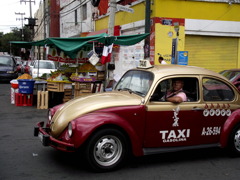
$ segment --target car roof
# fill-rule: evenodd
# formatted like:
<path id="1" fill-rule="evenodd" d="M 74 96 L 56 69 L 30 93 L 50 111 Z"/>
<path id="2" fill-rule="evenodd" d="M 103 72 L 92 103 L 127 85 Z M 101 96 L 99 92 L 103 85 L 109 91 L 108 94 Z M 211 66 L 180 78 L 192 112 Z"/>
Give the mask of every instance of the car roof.
<path id="1" fill-rule="evenodd" d="M 220 78 L 223 78 L 223 76 L 218 73 L 215 72 L 204 68 L 192 66 L 178 65 L 155 65 L 151 68 L 145 69 L 141 69 L 143 70 L 152 72 L 155 76 L 159 76 L 164 77 L 162 76 L 180 75 L 205 75 L 216 76 Z M 142 68 L 137 68 L 140 69 Z M 225 77 L 224 79 L 226 79 Z"/>
<path id="2" fill-rule="evenodd" d="M 222 72 L 228 71 L 233 72 L 238 71 L 236 72 L 240 72 L 240 68 L 234 68 L 236 69 L 231 69 L 223 70 Z"/>

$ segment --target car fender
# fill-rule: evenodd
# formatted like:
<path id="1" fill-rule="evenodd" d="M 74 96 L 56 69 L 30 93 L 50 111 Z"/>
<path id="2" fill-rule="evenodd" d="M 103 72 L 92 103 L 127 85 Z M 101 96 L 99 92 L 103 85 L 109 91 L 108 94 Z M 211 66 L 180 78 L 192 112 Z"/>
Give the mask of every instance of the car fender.
<path id="1" fill-rule="evenodd" d="M 238 109 L 234 111 L 228 118 L 224 124 L 220 137 L 220 143 L 221 147 L 226 147 L 228 144 L 229 137 L 231 133 L 233 128 L 234 128 L 236 124 L 240 123 L 240 109 Z"/>
<path id="2" fill-rule="evenodd" d="M 129 140 L 130 140 L 133 153 L 136 156 L 142 156 L 143 152 L 142 148 L 141 141 L 134 129 L 129 123 L 128 121 L 121 117 L 116 114 L 107 112 L 102 112 L 98 111 L 100 112 L 95 112 L 84 115 L 72 121 L 71 121 L 73 129 L 74 134 L 72 138 L 73 141 L 76 148 L 78 148 L 98 129 L 108 125 L 113 126 L 119 127 L 121 129 L 128 135 Z"/>

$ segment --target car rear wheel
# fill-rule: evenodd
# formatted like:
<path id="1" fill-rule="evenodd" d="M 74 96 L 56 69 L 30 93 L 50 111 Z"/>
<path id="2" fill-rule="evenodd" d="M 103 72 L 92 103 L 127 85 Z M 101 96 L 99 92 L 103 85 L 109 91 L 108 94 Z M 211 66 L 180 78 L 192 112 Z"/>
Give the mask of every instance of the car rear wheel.
<path id="1" fill-rule="evenodd" d="M 110 171 L 120 167 L 125 161 L 128 154 L 128 150 L 126 137 L 125 136 L 121 131 L 114 129 L 105 129 L 99 131 L 91 137 L 89 141 L 86 146 L 85 153 L 85 157 L 88 163 L 92 169 L 99 172 Z"/>
<path id="2" fill-rule="evenodd" d="M 235 155 L 240 156 L 240 124 L 238 124 L 233 130 L 230 137 L 229 146 L 231 155 Z"/>

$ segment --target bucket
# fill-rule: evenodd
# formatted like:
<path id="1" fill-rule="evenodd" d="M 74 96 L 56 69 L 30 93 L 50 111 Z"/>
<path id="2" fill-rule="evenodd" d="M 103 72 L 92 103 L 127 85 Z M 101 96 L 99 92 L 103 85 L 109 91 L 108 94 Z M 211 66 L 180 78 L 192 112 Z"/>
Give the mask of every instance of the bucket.
<path id="1" fill-rule="evenodd" d="M 15 79 L 10 81 L 11 85 L 12 88 L 17 89 L 18 87 L 18 80 Z"/>
<path id="2" fill-rule="evenodd" d="M 29 79 L 18 79 L 19 89 L 19 93 L 26 94 L 33 94 L 33 92 L 35 80 Z"/>

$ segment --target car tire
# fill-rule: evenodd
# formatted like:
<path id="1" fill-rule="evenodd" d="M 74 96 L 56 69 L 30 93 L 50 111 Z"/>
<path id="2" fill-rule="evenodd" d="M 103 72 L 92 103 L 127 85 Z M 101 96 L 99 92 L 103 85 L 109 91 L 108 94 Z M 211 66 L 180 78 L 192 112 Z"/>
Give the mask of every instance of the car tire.
<path id="1" fill-rule="evenodd" d="M 231 156 L 240 156 L 240 124 L 238 124 L 238 125 L 234 127 L 230 136 L 229 143 L 229 151 Z"/>
<path id="2" fill-rule="evenodd" d="M 115 129 L 104 129 L 95 133 L 89 140 L 86 144 L 87 144 L 85 148 L 85 158 L 90 168 L 97 172 L 102 172 L 111 171 L 116 169 L 123 165 L 126 160 L 129 153 L 128 152 L 129 146 L 128 148 L 126 136 L 120 131 Z"/>

